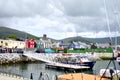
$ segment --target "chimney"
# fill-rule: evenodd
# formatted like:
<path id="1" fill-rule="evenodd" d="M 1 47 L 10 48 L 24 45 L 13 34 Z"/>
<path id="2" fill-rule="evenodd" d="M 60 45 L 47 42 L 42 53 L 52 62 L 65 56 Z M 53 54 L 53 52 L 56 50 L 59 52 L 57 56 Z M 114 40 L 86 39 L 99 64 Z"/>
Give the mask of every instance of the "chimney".
<path id="1" fill-rule="evenodd" d="M 43 34 L 43 39 L 47 39 L 47 35 L 45 34 Z"/>

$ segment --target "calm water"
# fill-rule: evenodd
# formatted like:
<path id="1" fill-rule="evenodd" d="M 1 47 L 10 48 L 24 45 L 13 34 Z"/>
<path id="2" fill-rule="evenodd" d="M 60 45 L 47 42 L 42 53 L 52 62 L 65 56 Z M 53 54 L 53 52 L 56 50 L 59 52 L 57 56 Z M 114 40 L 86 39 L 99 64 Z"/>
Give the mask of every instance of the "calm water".
<path id="1" fill-rule="evenodd" d="M 40 73 L 40 72 L 44 72 L 48 74 L 50 78 L 50 80 L 53 80 L 52 78 L 54 78 L 52 77 L 56 75 L 60 75 L 64 73 L 66 73 L 62 70 L 49 69 L 45 68 L 45 63 L 37 62 L 36 63 L 32 63 L 20 64 L 22 63 L 18 64 L 4 65 L 0 65 L 0 70 L 1 72 L 5 72 L 10 74 L 14 74 L 28 78 L 30 78 L 30 74 L 33 73 L 33 78 L 34 80 L 38 80 Z M 97 62 L 94 67 L 93 72 L 94 70 L 96 74 L 98 74 L 100 69 L 105 67 L 106 69 L 106 65 L 110 62 L 108 61 L 97 61 Z M 86 71 L 85 73 L 90 73 L 90 71 Z M 119 68 L 120 68 L 118 65 L 116 66 Z"/>

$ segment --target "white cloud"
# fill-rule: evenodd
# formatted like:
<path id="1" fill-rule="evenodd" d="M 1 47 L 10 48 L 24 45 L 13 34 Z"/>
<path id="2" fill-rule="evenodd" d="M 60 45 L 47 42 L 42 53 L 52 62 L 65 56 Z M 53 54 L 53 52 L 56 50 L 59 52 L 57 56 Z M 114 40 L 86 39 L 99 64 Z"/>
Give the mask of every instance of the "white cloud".
<path id="1" fill-rule="evenodd" d="M 49 37 L 57 39 L 61 39 L 67 37 L 79 36 L 88 37 L 103 37 L 110 36 L 109 34 L 108 36 L 109 31 L 107 25 L 107 23 L 105 13 L 105 9 L 103 5 L 103 0 L 59 0 L 1 0 L 0 3 L 0 26 L 5 26 L 9 27 L 23 31 L 30 33 L 37 36 L 42 36 L 43 34 L 47 34 L 48 36 Z M 118 4 L 120 1 L 118 1 L 106 0 L 106 4 L 108 12 L 108 15 L 110 23 L 111 35 L 112 36 L 116 36 L 116 30 L 118 36 L 120 33 L 120 27 L 118 27 L 118 24 L 116 20 L 115 14 L 113 13 L 113 9 L 120 11 L 119 4 Z M 118 19 L 120 20 L 119 17 L 119 13 L 118 15 Z M 113 5 L 112 3 L 113 1 Z M 96 32 L 96 36 L 95 34 Z"/>

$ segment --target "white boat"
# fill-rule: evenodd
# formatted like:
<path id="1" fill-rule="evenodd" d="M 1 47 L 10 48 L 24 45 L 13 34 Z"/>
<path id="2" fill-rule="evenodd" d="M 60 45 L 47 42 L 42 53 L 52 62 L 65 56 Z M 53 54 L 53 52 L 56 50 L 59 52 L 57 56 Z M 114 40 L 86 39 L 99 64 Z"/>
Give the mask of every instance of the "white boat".
<path id="1" fill-rule="evenodd" d="M 101 69 L 99 74 L 101 75 L 99 76 L 110 78 L 114 76 L 114 75 L 118 75 L 120 72 L 120 70 L 108 69 Z"/>
<path id="2" fill-rule="evenodd" d="M 84 54 L 63 54 L 60 56 L 56 56 L 55 61 L 63 64 L 77 65 L 80 66 L 89 66 L 90 68 L 91 70 L 94 65 L 95 61 L 93 61 L 89 60 L 89 56 Z"/>

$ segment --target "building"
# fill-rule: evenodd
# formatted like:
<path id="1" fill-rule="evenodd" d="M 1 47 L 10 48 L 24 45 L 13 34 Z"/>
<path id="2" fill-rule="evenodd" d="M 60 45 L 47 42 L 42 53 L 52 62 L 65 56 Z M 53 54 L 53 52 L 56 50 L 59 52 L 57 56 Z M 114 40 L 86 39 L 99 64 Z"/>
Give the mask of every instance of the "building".
<path id="1" fill-rule="evenodd" d="M 79 48 L 77 49 L 82 48 L 90 48 L 90 45 L 87 44 L 79 41 L 80 42 L 73 42 L 68 46 L 71 48 Z"/>
<path id="2" fill-rule="evenodd" d="M 96 43 L 97 48 L 109 48 L 111 46 L 110 43 Z"/>
<path id="3" fill-rule="evenodd" d="M 26 39 L 25 43 L 26 41 L 26 48 L 35 48 L 35 42 L 32 38 L 31 40 Z"/>
<path id="4" fill-rule="evenodd" d="M 46 34 L 44 34 L 42 38 L 41 37 L 39 41 L 36 41 L 37 45 L 37 48 L 52 48 L 52 43 L 51 39 L 48 39 Z"/>
<path id="5" fill-rule="evenodd" d="M 52 48 L 59 48 L 60 43 L 58 42 L 52 42 Z"/>
<path id="6" fill-rule="evenodd" d="M 0 48 L 15 48 L 24 49 L 25 47 L 25 42 L 23 41 L 10 40 L 4 40 L 0 39 Z"/>

